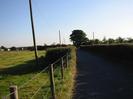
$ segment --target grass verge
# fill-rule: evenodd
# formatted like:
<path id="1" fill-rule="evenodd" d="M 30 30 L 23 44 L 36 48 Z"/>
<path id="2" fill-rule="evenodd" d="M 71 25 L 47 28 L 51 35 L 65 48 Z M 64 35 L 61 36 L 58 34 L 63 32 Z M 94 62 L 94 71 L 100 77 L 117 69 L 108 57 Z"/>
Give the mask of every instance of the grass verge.
<path id="1" fill-rule="evenodd" d="M 57 99 L 72 99 L 73 95 L 73 92 L 75 80 L 73 79 L 75 79 L 76 71 L 76 49 L 75 47 L 71 47 L 70 50 L 69 64 L 68 68 L 65 69 L 64 74 L 64 78 L 62 81 L 61 76 L 60 65 L 58 64 L 55 66 L 58 68 L 54 69 L 55 88 L 55 92 L 56 96 Z M 51 96 L 49 83 L 48 81 L 47 86 L 43 87 L 42 88 L 38 94 L 33 98 L 35 99 L 43 99 L 41 98 L 48 99 L 52 99 L 50 98 Z M 44 95 L 41 94 L 45 93 L 44 94 Z"/>
<path id="2" fill-rule="evenodd" d="M 76 48 L 74 47 L 69 48 L 71 49 L 70 55 L 69 66 L 66 70 L 64 74 L 65 74 L 64 80 L 62 84 L 61 91 L 60 89 L 59 93 L 57 93 L 57 99 L 72 99 L 74 86 L 75 80 L 74 81 L 76 74 Z"/>

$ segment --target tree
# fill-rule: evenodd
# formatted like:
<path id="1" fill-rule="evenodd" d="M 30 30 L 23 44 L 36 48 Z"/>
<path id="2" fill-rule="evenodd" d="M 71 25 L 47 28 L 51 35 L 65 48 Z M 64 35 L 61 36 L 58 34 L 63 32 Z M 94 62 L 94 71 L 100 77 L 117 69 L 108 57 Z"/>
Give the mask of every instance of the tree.
<path id="1" fill-rule="evenodd" d="M 111 38 L 108 39 L 108 44 L 111 44 L 115 42 L 115 40 Z"/>
<path id="2" fill-rule="evenodd" d="M 70 34 L 70 39 L 76 47 L 77 46 L 78 46 L 86 44 L 90 41 L 89 40 L 86 36 L 86 33 L 84 31 L 80 30 L 73 30 L 71 36 Z"/>
<path id="3" fill-rule="evenodd" d="M 107 40 L 105 36 L 102 41 L 104 43 L 102 44 L 107 44 Z"/>
<path id="4" fill-rule="evenodd" d="M 9 49 L 12 51 L 14 51 L 18 49 L 14 46 Z"/>
<path id="5" fill-rule="evenodd" d="M 133 39 L 131 38 L 127 38 L 127 42 L 129 43 L 133 43 Z"/>
<path id="6" fill-rule="evenodd" d="M 100 44 L 100 40 L 98 39 L 96 39 L 92 42 L 94 42 L 94 44 Z"/>
<path id="7" fill-rule="evenodd" d="M 4 46 L 1 46 L 1 49 L 7 50 L 8 49 Z"/>
<path id="8" fill-rule="evenodd" d="M 116 43 L 123 43 L 124 42 L 124 38 L 119 37 L 116 39 Z"/>

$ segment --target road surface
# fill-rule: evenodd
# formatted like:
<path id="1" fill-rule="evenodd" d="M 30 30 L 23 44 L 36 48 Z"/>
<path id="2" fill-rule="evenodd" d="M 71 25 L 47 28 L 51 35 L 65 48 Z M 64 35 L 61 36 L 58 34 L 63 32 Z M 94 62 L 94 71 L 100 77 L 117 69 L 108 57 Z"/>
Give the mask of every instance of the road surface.
<path id="1" fill-rule="evenodd" d="M 100 56 L 95 55 L 89 52 L 84 52 L 86 51 L 79 50 L 77 53 L 78 58 L 77 67 L 77 71 L 78 71 L 76 79 L 76 84 L 75 88 L 74 95 L 73 99 L 133 99 L 133 68 L 132 70 L 127 68 L 125 64 L 125 67 L 123 64 L 113 63 L 112 62 L 105 59 Z"/>

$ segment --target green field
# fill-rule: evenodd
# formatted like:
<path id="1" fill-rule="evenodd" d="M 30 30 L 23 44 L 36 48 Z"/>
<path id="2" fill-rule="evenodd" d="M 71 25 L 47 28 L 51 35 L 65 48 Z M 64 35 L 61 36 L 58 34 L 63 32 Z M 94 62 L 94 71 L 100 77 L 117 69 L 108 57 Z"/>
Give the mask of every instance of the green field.
<path id="1" fill-rule="evenodd" d="M 44 98 L 45 99 L 49 99 L 50 95 L 51 95 L 50 92 L 49 76 L 48 72 L 39 72 L 41 71 L 46 67 L 43 59 L 44 59 L 46 52 L 44 51 L 40 51 L 38 52 L 39 60 L 39 66 L 36 66 L 35 63 L 34 56 L 34 52 L 32 51 L 23 51 L 17 52 L 13 51 L 11 52 L 0 52 L 0 99 L 4 96 L 8 95 L 9 93 L 9 86 L 13 85 L 17 85 L 18 87 L 19 98 L 22 99 L 30 99 L 35 93 L 39 88 L 41 88 L 37 94 L 31 99 L 40 99 Z M 65 72 L 65 74 L 64 81 L 61 80 L 60 68 L 57 67 L 54 71 L 55 75 L 56 97 L 57 95 L 58 99 L 70 99 L 70 98 L 72 95 L 72 90 L 74 81 L 73 79 L 75 72 L 74 74 L 75 69 L 74 65 L 76 65 L 76 56 L 74 48 L 71 54 L 71 55 L 73 59 L 70 60 L 70 64 L 68 65 L 73 65 L 72 67 L 68 68 Z M 34 77 L 35 75 L 35 78 L 31 80 L 30 79 Z M 7 96 L 7 99 L 9 99 L 9 96 Z M 69 86 L 71 87 L 68 87 Z"/>
<path id="2" fill-rule="evenodd" d="M 35 66 L 34 53 L 33 51 L 25 51 L 17 52 L 13 51 L 15 52 L 0 52 L 0 84 L 0 99 L 2 96 L 6 96 L 9 92 L 9 86 L 12 85 L 17 85 L 19 87 L 21 86 L 35 75 L 39 72 L 39 70 L 35 69 L 39 67 Z M 30 94 L 34 94 L 34 90 L 35 92 L 42 84 L 46 79 L 48 79 L 47 73 L 40 73 L 38 76 L 26 85 L 23 87 L 19 89 L 19 93 L 22 98 L 23 96 L 23 99 L 26 99 L 26 97 L 30 97 Z M 45 56 L 45 51 L 39 51 L 38 54 L 39 57 Z M 40 63 L 39 65 L 41 65 Z M 35 71 L 36 70 L 38 71 Z M 42 80 L 39 80 L 40 79 Z"/>
<path id="3" fill-rule="evenodd" d="M 27 61 L 33 60 L 35 57 L 34 56 L 34 52 L 32 51 L 8 51 L 10 52 L 7 51 L 3 52 L 5 51 L 2 52 L 1 50 L 0 55 L 0 68 L 4 68 L 13 67 L 14 65 L 23 64 Z M 43 56 L 45 55 L 45 51 L 39 51 L 38 54 L 39 58 L 41 56 Z"/>

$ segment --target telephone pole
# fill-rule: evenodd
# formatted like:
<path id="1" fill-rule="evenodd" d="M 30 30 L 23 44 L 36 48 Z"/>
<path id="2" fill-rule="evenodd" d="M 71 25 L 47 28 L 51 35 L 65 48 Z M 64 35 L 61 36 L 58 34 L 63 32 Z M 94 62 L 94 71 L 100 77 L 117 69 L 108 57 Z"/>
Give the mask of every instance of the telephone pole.
<path id="1" fill-rule="evenodd" d="M 92 45 L 94 45 L 95 40 L 94 33 L 93 31 L 93 38 L 92 42 L 93 40 Z"/>
<path id="2" fill-rule="evenodd" d="M 61 34 L 59 29 L 59 43 L 61 46 Z"/>
<path id="3" fill-rule="evenodd" d="M 29 0 L 29 1 L 30 15 L 31 21 L 32 33 L 33 37 L 34 49 L 36 62 L 36 64 L 37 66 L 39 62 L 38 61 L 37 49 L 36 42 L 35 34 L 34 23 L 33 19 L 32 6 L 32 0 Z"/>
<path id="4" fill-rule="evenodd" d="M 93 42 L 95 38 L 94 32 L 93 33 Z"/>

